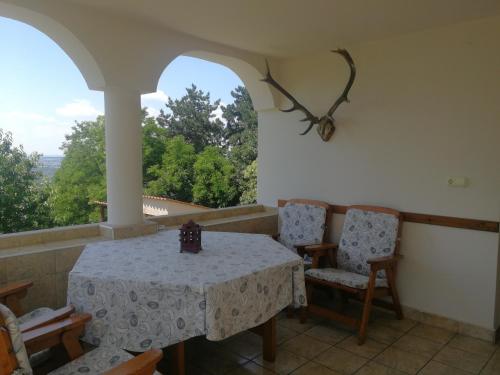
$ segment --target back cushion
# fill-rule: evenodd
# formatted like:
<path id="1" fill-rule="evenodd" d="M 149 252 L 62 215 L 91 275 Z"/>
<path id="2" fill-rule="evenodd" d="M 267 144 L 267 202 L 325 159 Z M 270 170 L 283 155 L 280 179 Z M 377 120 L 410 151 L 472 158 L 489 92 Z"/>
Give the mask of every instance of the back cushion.
<path id="1" fill-rule="evenodd" d="M 391 255 L 394 253 L 398 232 L 399 221 L 394 215 L 378 212 L 355 209 L 349 209 L 346 214 L 337 255 L 337 260 L 338 268 L 348 271 L 369 276 L 370 268 L 367 262 L 368 259 Z M 385 271 L 379 271 L 376 277 L 385 277 Z"/>
<path id="2" fill-rule="evenodd" d="M 32 374 L 32 370 L 29 361 L 27 353 L 22 337 L 16 317 L 8 307 L 0 303 L 0 314 L 5 324 L 5 328 L 9 335 L 13 351 L 16 357 L 18 368 L 13 374 L 25 375 Z"/>
<path id="3" fill-rule="evenodd" d="M 326 213 L 326 209 L 322 207 L 312 205 L 295 203 L 287 203 L 279 212 L 281 222 L 280 235 L 280 242 L 290 249 L 295 251 L 294 246 L 301 245 L 309 245 L 322 243 L 325 229 Z"/>

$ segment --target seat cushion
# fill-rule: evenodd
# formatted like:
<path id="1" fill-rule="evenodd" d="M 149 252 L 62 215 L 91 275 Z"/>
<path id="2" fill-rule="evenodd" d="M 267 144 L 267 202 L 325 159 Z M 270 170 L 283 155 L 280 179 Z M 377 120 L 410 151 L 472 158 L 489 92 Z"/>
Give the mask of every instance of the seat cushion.
<path id="1" fill-rule="evenodd" d="M 347 271 L 341 269 L 331 268 L 317 268 L 315 269 L 310 269 L 305 272 L 305 275 L 313 278 L 335 283 L 354 288 L 361 289 L 367 289 L 369 280 L 368 276 L 363 275 Z M 382 278 L 377 278 L 375 283 L 376 287 L 387 287 L 387 280 Z"/>
<path id="2" fill-rule="evenodd" d="M 301 245 L 311 245 L 321 243 L 323 239 L 325 229 L 326 213 L 326 208 L 307 204 L 295 203 L 287 203 L 279 212 L 281 222 L 280 235 L 280 242 L 289 249 L 296 251 L 294 246 Z"/>
<path id="3" fill-rule="evenodd" d="M 3 319 L 5 323 L 5 327 L 10 337 L 12 348 L 17 360 L 18 364 L 18 369 L 14 370 L 14 374 L 19 375 L 28 375 L 33 373 L 31 366 L 29 362 L 27 353 L 26 348 L 22 339 L 22 335 L 20 331 L 18 322 L 14 314 L 6 305 L 0 304 L 0 314 Z"/>
<path id="4" fill-rule="evenodd" d="M 393 215 L 381 212 L 376 212 L 352 208 L 347 211 L 337 253 L 337 264 L 338 268 L 363 275 L 369 276 L 370 271 L 370 267 L 367 261 L 374 258 L 389 256 L 394 254 L 398 234 L 399 220 Z M 385 278 L 385 271 L 381 270 L 376 275 L 380 278 Z"/>
<path id="5" fill-rule="evenodd" d="M 122 349 L 103 346 L 101 346 L 89 352 L 56 370 L 49 373 L 49 375 L 76 375 L 85 374 L 89 375 L 100 374 L 113 368 L 135 357 Z M 160 375 L 156 371 L 155 374 Z"/>

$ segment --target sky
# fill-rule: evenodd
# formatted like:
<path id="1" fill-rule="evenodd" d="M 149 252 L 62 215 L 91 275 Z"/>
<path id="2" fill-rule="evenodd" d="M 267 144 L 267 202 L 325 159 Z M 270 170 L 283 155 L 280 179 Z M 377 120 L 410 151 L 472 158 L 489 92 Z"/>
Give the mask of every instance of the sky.
<path id="1" fill-rule="evenodd" d="M 23 23 L 0 17 L 0 128 L 12 133 L 15 145 L 22 145 L 28 153 L 37 152 L 47 156 L 62 155 L 60 147 L 76 121 L 91 120 L 104 112 L 104 97 L 102 92 L 89 90 L 78 68 L 59 46 L 43 33 Z M 193 58 L 181 56 L 168 65 L 162 75 L 155 93 L 143 95 L 142 100 L 143 107 L 148 107 L 149 114 L 157 115 L 169 96 L 174 99 L 184 96 L 186 87 L 193 83 L 201 90 L 210 92 L 212 100 L 221 99 L 222 104 L 228 104 L 234 101 L 230 93 L 237 85 L 244 85 L 236 74 L 224 66 Z"/>

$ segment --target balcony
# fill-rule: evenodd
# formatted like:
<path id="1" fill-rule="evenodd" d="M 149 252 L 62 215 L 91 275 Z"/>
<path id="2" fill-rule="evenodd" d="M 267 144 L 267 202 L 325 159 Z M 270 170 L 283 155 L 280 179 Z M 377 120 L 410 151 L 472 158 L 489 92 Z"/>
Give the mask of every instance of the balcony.
<path id="1" fill-rule="evenodd" d="M 354 332 L 321 319 L 302 324 L 281 314 L 278 323 L 278 355 L 274 365 L 261 359 L 259 338 L 249 331 L 216 343 L 196 338 L 187 342 L 188 371 L 193 374 L 470 374 L 492 374 L 500 372 L 500 354 L 495 344 L 500 326 L 500 244 L 499 240 L 500 174 L 498 159 L 500 83 L 498 37 L 500 33 L 500 7 L 494 1 L 460 2 L 452 1 L 403 3 L 389 0 L 375 6 L 357 2 L 279 2 L 275 4 L 241 3 L 219 0 L 209 4 L 175 1 L 155 3 L 85 0 L 57 1 L 0 0 L 0 15 L 28 23 L 51 37 L 74 61 L 90 89 L 105 92 L 107 220 L 102 223 L 0 235 L 0 285 L 28 279 L 35 281 L 23 303 L 27 311 L 41 306 L 58 307 L 66 304 L 68 274 L 87 244 L 142 236 L 177 228 L 191 218 L 210 231 L 274 234 L 278 231 L 277 200 L 284 198 L 311 198 L 332 203 L 334 212 L 328 239 L 338 243 L 347 205 L 358 204 L 387 206 L 403 211 L 402 258 L 397 277 L 405 319 L 397 322 L 376 308 L 365 346 L 354 345 Z M 162 70 L 179 55 L 193 56 L 225 65 L 240 76 L 252 98 L 259 122 L 258 204 L 173 215 L 143 217 L 141 121 L 140 95 L 155 92 Z M 298 114 L 278 111 L 289 103 L 281 94 L 263 81 L 268 63 L 277 79 L 319 118 L 327 112 L 350 76 L 344 62 L 328 51 L 337 46 L 348 48 L 355 61 L 358 75 L 346 102 L 335 114 L 335 134 L 325 143 L 316 132 L 318 124 L 306 136 L 299 135 L 306 129 Z M 68 359 L 58 351 L 51 361 L 36 370 L 40 375 Z M 359 314 L 360 305 L 352 303 L 349 312 Z M 321 297 L 325 305 L 334 302 L 327 293 Z M 159 370 L 168 371 L 168 357 Z"/>

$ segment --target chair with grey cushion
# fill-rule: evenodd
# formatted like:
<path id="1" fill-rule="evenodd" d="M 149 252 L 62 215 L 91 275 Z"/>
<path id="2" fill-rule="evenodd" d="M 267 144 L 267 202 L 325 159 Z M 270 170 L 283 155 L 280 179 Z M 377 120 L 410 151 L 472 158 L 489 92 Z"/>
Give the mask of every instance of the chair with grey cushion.
<path id="1" fill-rule="evenodd" d="M 67 318 L 23 333 L 14 314 L 7 306 L 0 304 L 0 374 L 11 375 L 29 375 L 33 374 L 32 366 L 28 358 L 30 353 L 39 351 L 60 344 L 64 345 L 71 362 L 52 372 L 48 375 L 67 375 L 83 373 L 92 374 L 123 375 L 145 375 L 158 374 L 155 370 L 156 365 L 161 359 L 163 355 L 161 350 L 154 349 L 135 357 L 121 349 L 101 346 L 85 354 L 78 340 L 84 329 L 85 325 L 92 317 L 88 314 L 74 314 Z"/>
<path id="2" fill-rule="evenodd" d="M 400 212 L 388 208 L 369 206 L 351 206 L 347 209 L 339 246 L 328 254 L 319 254 L 319 258 L 329 254 L 330 267 L 320 267 L 317 261 L 310 270 L 306 270 L 306 282 L 308 298 L 308 313 L 336 320 L 359 329 L 358 343 L 363 344 L 366 338 L 366 331 L 372 304 L 373 303 L 389 308 L 395 312 L 398 319 L 403 317 L 395 282 L 395 277 L 397 262 L 399 258 L 400 238 L 402 223 L 402 217 Z M 329 287 L 339 290 L 346 295 L 356 297 L 364 303 L 361 319 L 356 319 L 316 304 L 313 300 L 313 290 L 315 286 Z M 392 296 L 392 303 L 378 299 L 385 296 Z M 303 322 L 308 318 L 306 313 L 302 317 Z"/>
<path id="3" fill-rule="evenodd" d="M 328 234 L 328 226 L 331 220 L 333 211 L 332 206 L 325 202 L 314 200 L 302 199 L 278 200 L 280 224 L 280 233 L 274 238 L 292 251 L 296 252 L 302 257 L 306 256 L 305 262 L 306 268 L 311 264 L 312 254 L 318 254 L 318 252 L 327 253 L 329 249 L 334 248 L 336 245 L 327 242 Z"/>

